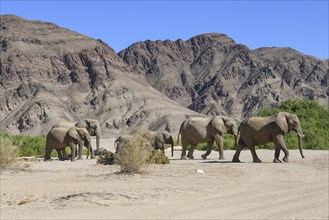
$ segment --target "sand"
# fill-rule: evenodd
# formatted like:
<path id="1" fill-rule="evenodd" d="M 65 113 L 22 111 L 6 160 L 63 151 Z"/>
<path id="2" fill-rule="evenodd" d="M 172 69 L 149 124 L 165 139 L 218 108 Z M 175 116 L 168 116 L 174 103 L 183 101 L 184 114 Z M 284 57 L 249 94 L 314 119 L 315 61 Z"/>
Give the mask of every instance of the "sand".
<path id="1" fill-rule="evenodd" d="M 86 159 L 75 162 L 54 160 L 49 162 L 43 162 L 42 158 L 22 163 L 19 168 L 5 171 L 1 173 L 1 219 L 328 219 L 328 168 L 328 151 L 303 150 L 306 158 L 302 159 L 297 150 L 290 150 L 290 163 L 272 164 L 274 150 L 257 150 L 259 156 L 264 162 L 259 164 L 252 163 L 250 151 L 243 151 L 240 158 L 243 163 L 230 163 L 234 151 L 225 151 L 226 160 L 218 161 L 218 152 L 213 151 L 207 160 L 202 160 L 200 156 L 203 152 L 195 151 L 195 160 L 179 160 L 181 150 L 176 150 L 168 165 L 151 165 L 145 168 L 143 173 L 131 175 L 118 174 L 119 166 L 111 166 L 97 165 L 95 160 Z M 102 140 L 102 146 L 110 150 L 114 139 Z M 169 148 L 166 154 L 170 156 Z"/>

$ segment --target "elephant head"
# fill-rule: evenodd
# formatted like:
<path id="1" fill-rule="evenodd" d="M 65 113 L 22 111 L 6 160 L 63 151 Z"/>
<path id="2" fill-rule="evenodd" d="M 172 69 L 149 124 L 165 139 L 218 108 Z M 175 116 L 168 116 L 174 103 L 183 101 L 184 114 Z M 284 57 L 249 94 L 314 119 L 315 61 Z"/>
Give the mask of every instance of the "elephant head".
<path id="1" fill-rule="evenodd" d="M 237 144 L 238 137 L 237 134 L 238 134 L 237 127 L 235 122 L 233 118 L 222 116 L 214 116 L 211 122 L 212 126 L 218 130 L 223 134 L 224 133 L 233 134 L 235 139 L 235 147 Z"/>
<path id="2" fill-rule="evenodd" d="M 282 131 L 285 134 L 290 132 L 291 130 L 296 132 L 298 136 L 299 150 L 302 157 L 303 159 L 304 157 L 302 150 L 302 146 L 301 141 L 302 141 L 302 137 L 304 137 L 300 123 L 298 116 L 294 114 L 292 114 L 285 112 L 281 112 L 276 115 L 276 117 L 275 122 Z"/>
<path id="3" fill-rule="evenodd" d="M 163 133 L 162 131 L 162 137 L 164 141 L 165 144 L 170 144 L 171 146 L 171 154 L 172 152 L 171 156 L 173 156 L 174 145 L 174 141 L 172 136 L 168 131 L 164 131 Z"/>
<path id="4" fill-rule="evenodd" d="M 89 133 L 87 129 L 83 128 L 71 127 L 68 132 L 68 134 L 70 137 L 74 142 L 75 143 L 79 145 L 79 148 L 78 159 L 81 159 L 82 154 L 82 150 L 83 146 L 87 147 L 88 149 L 88 151 L 87 160 L 89 156 L 89 152 L 91 152 L 91 158 L 94 158 L 94 153 L 92 148 L 91 147 L 91 141 Z M 76 152 L 70 152 L 73 154 Z"/>
<path id="5" fill-rule="evenodd" d="M 83 120 L 78 121 L 75 126 L 80 128 L 84 128 L 87 129 L 88 133 L 92 136 L 96 136 L 96 155 L 99 151 L 100 143 L 101 132 L 100 125 L 98 121 L 99 120 L 89 119 L 81 119 Z"/>

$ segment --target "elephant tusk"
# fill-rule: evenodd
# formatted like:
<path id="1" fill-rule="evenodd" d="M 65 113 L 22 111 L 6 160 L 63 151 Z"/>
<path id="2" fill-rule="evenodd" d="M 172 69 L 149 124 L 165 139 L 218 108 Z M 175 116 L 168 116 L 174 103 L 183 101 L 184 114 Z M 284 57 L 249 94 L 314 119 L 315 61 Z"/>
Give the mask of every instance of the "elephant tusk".
<path id="1" fill-rule="evenodd" d="M 306 137 L 302 134 L 300 133 L 297 133 L 299 137 L 300 136 L 302 138 Z"/>

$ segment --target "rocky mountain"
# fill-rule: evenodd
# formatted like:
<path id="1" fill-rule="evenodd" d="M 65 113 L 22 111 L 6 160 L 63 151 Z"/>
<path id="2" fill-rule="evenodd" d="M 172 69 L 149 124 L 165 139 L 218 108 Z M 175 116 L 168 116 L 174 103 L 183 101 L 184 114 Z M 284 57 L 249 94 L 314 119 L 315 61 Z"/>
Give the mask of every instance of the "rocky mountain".
<path id="1" fill-rule="evenodd" d="M 232 39 L 222 34 L 203 34 L 192 38 L 186 41 L 180 40 L 151 41 L 137 42 L 119 53 L 120 57 L 138 74 L 143 74 L 149 84 L 167 96 L 193 110 L 206 114 L 225 114 L 233 116 L 239 120 L 262 107 L 274 105 L 291 97 L 295 97 L 320 100 L 319 102 L 329 107 L 329 86 L 328 82 L 329 74 L 328 60 L 323 60 L 303 54 L 290 48 L 260 48 L 252 51 L 244 45 L 238 44 Z"/>
<path id="2" fill-rule="evenodd" d="M 262 107 L 274 105 L 290 97 L 296 97 L 320 100 L 323 105 L 328 105 L 329 87 L 328 83 L 329 73 L 329 61 L 302 54 L 290 48 L 263 48 L 251 50 L 223 34 L 205 34 L 193 37 L 187 41 L 179 40 L 151 41 L 137 42 L 117 54 L 105 43 L 47 22 L 27 20 L 13 15 L 1 15 L 0 53 L 0 129 L 14 133 L 45 134 L 53 124 L 59 121 L 75 121 L 82 118 L 97 118 L 100 122 L 104 136 L 115 136 L 122 132 L 127 132 L 144 127 L 152 130 L 169 129 L 175 133 L 184 119 L 193 115 L 205 115 L 220 114 L 229 115 L 239 120 Z"/>
<path id="3" fill-rule="evenodd" d="M 60 121 L 75 121 L 82 118 L 97 118 L 101 124 L 103 136 L 111 136 L 116 135 L 123 131 L 127 132 L 142 127 L 154 130 L 161 128 L 176 131 L 179 127 L 181 122 L 187 117 L 198 114 L 176 103 L 149 85 L 142 74 L 132 74 L 132 69 L 107 45 L 100 40 L 96 40 L 46 22 L 26 20 L 12 15 L 2 15 L 1 20 L 1 27 L 0 44 L 1 48 L 0 79 L 0 130 L 5 130 L 13 133 L 46 134 L 52 125 Z"/>

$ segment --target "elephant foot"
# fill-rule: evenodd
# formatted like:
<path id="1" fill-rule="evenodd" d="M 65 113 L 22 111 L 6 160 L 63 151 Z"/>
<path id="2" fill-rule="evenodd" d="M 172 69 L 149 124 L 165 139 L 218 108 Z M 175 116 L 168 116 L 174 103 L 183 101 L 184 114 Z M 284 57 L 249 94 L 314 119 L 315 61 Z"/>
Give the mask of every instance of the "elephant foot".
<path id="1" fill-rule="evenodd" d="M 285 162 L 289 162 L 289 159 L 286 157 L 284 157 L 283 160 Z"/>
<path id="2" fill-rule="evenodd" d="M 202 159 L 207 159 L 207 157 L 208 155 L 203 154 L 201 155 Z"/>
<path id="3" fill-rule="evenodd" d="M 220 156 L 219 159 L 220 160 L 224 160 L 226 158 L 224 156 Z"/>
<path id="4" fill-rule="evenodd" d="M 280 160 L 276 158 L 272 161 L 275 163 L 281 163 L 281 160 Z"/>
<path id="5" fill-rule="evenodd" d="M 182 155 L 184 156 L 181 156 L 181 160 L 186 160 L 187 159 L 186 155 Z"/>
<path id="6" fill-rule="evenodd" d="M 236 163 L 240 163 L 241 162 L 238 158 L 234 158 L 233 157 L 232 162 Z"/>
<path id="7" fill-rule="evenodd" d="M 91 159 L 95 159 L 95 156 L 93 155 L 92 154 Z"/>
<path id="8" fill-rule="evenodd" d="M 82 160 L 82 157 L 78 157 L 77 160 Z"/>
<path id="9" fill-rule="evenodd" d="M 190 159 L 194 159 L 194 156 L 190 155 L 186 156 Z"/>
<path id="10" fill-rule="evenodd" d="M 261 163 L 263 162 L 259 159 L 257 159 L 252 161 L 255 163 Z"/>

